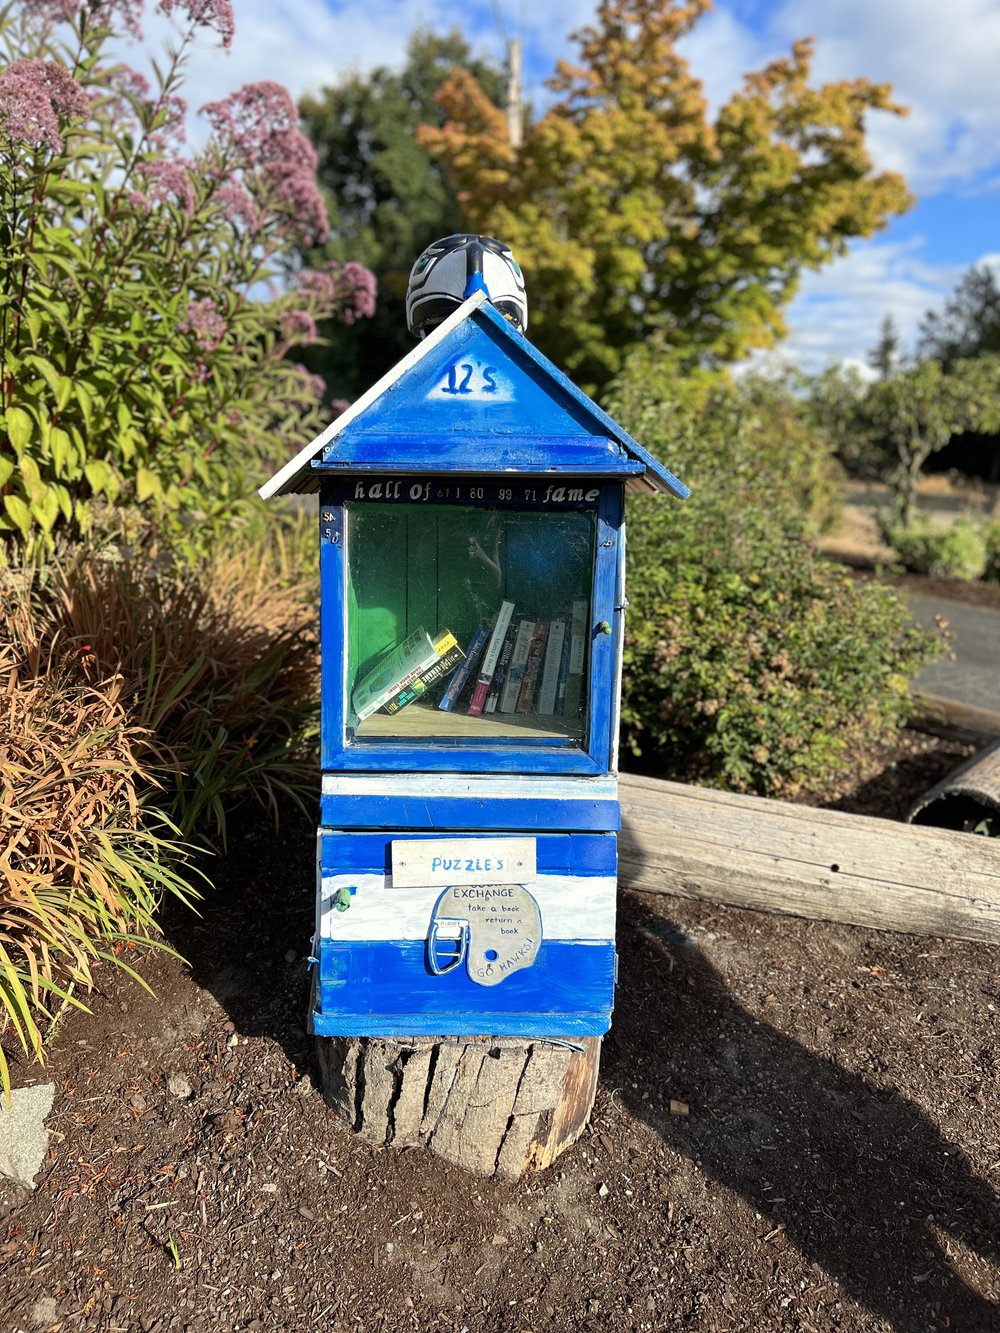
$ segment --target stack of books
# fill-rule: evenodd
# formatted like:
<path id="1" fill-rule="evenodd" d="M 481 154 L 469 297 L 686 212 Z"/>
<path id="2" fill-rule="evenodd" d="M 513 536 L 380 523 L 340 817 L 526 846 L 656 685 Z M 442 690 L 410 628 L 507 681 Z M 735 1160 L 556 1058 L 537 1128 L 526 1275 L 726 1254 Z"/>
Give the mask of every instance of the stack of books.
<path id="1" fill-rule="evenodd" d="M 426 692 L 429 686 L 452 672 L 465 655 L 453 634 L 445 629 L 431 637 L 422 626 L 407 638 L 382 655 L 353 690 L 352 703 L 359 722 L 377 712 L 395 713 Z"/>
<path id="2" fill-rule="evenodd" d="M 463 711 L 462 700 L 468 686 L 472 691 L 464 710 L 470 716 L 497 713 L 576 717 L 581 707 L 586 659 L 588 600 L 573 600 L 570 616 L 549 621 L 516 618 L 514 602 L 504 601 L 492 626 L 479 625 L 465 648 L 464 657 L 437 707 L 444 711 Z"/>

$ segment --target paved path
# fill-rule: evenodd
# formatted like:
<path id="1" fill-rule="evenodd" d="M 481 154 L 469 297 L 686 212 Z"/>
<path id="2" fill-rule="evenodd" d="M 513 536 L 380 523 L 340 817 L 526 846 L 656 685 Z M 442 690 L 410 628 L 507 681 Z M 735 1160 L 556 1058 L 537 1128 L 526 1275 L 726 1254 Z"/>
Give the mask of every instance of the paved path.
<path id="1" fill-rule="evenodd" d="M 916 691 L 948 699 L 972 707 L 1000 712 L 1000 612 L 915 594 L 905 597 L 917 621 L 932 626 L 934 614 L 941 615 L 949 624 L 956 661 L 943 660 L 928 667 L 915 679 Z"/>

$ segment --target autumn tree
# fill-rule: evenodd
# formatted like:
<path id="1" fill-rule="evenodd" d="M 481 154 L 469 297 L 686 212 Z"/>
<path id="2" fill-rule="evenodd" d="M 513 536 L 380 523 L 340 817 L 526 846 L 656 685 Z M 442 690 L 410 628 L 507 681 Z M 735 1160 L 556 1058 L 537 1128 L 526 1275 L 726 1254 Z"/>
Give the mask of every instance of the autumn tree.
<path id="1" fill-rule="evenodd" d="M 812 42 L 798 41 L 787 56 L 748 76 L 712 121 L 702 87 L 676 48 L 710 6 L 707 0 L 600 0 L 594 24 L 576 34 L 579 63 L 560 62 L 548 84 L 556 100 L 528 129 L 520 151 L 508 144 L 503 114 L 469 72 L 455 73 L 438 94 L 448 118 L 443 126 L 422 126 L 418 139 L 442 164 L 461 204 L 465 228 L 496 234 L 510 244 L 528 275 L 533 339 L 588 387 L 599 388 L 619 369 L 626 350 L 658 332 L 684 365 L 728 363 L 775 342 L 786 332 L 783 315 L 804 270 L 818 268 L 844 251 L 852 238 L 870 235 L 912 202 L 901 177 L 874 171 L 866 141 L 865 118 L 874 111 L 903 114 L 886 85 L 858 79 L 811 87 Z"/>
<path id="2" fill-rule="evenodd" d="M 466 70 L 491 104 L 502 100 L 502 71 L 474 57 L 468 44 L 457 30 L 444 35 L 418 29 L 410 38 L 403 69 L 377 68 L 369 74 L 351 74 L 300 103 L 303 126 L 318 154 L 318 175 L 327 195 L 331 229 L 322 250 L 312 254 L 312 262 L 356 259 L 377 273 L 379 300 L 374 319 L 352 326 L 333 323 L 322 327 L 329 346 L 311 351 L 305 359 L 342 392 L 360 393 L 413 347 L 406 326 L 404 302 L 408 273 L 415 259 L 430 242 L 459 228 L 458 208 L 441 166 L 415 140 L 418 124 L 444 124 L 444 114 L 434 97 L 455 68 Z"/>

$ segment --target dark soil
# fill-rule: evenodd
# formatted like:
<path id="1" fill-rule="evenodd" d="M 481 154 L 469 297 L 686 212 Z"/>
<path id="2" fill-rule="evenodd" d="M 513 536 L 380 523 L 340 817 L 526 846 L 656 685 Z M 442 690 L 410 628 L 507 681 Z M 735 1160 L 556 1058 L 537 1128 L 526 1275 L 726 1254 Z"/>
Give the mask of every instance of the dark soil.
<path id="1" fill-rule="evenodd" d="M 893 574 L 884 569 L 874 567 L 867 561 L 860 558 L 851 559 L 842 554 L 837 557 L 838 563 L 847 565 L 856 577 L 863 580 L 874 579 L 903 591 L 910 592 L 931 598 L 939 598 L 991 610 L 1000 610 L 1000 583 L 981 580 L 967 580 L 939 578 L 916 574 Z"/>
<path id="2" fill-rule="evenodd" d="M 248 818 L 230 832 L 231 853 L 201 920 L 177 910 L 167 915 L 168 940 L 191 964 L 160 954 L 141 963 L 157 998 L 106 967 L 90 1015 L 65 1018 L 43 1075 L 57 1086 L 49 1157 L 32 1194 L 7 1184 L 0 1212 L 3 1329 L 228 1333 L 238 1330 L 441 1330 L 490 1333 L 688 1329 L 714 1333 L 920 1333 L 1000 1331 L 1000 1055 L 996 948 L 870 931 L 624 892 L 619 937 L 621 980 L 591 1127 L 553 1169 L 514 1185 L 468 1177 L 420 1151 L 373 1150 L 356 1140 L 318 1094 L 305 1028 L 307 947 L 312 926 L 313 831 L 307 819 L 289 814 L 278 834 Z M 966 751 L 912 735 L 896 750 L 860 762 L 856 781 L 830 797 L 840 808 L 898 815 Z M 21 1066 L 14 1082 L 40 1081 L 37 1069 Z"/>

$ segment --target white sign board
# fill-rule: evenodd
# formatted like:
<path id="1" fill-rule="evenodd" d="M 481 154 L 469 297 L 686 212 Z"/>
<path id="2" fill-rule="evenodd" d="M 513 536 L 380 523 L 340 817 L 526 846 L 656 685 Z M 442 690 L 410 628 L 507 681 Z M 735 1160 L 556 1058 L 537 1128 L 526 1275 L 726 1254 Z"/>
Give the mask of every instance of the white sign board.
<path id="1" fill-rule="evenodd" d="M 527 884 L 536 879 L 536 844 L 533 838 L 454 838 L 450 839 L 392 840 L 392 883 L 399 887 L 470 885 L 475 884 Z"/>

